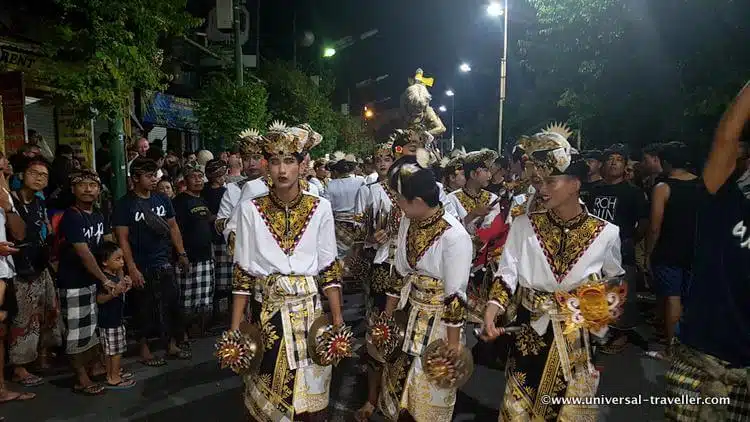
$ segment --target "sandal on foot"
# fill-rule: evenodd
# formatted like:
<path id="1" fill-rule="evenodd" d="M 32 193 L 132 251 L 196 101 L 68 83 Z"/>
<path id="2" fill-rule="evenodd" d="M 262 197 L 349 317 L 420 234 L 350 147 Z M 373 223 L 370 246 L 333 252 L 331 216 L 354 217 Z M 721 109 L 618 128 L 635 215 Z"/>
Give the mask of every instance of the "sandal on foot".
<path id="1" fill-rule="evenodd" d="M 38 386 L 44 384 L 44 379 L 36 375 L 30 374 L 24 378 L 18 379 L 14 379 L 13 382 L 17 383 L 25 387 L 33 387 Z"/>
<path id="2" fill-rule="evenodd" d="M 72 389 L 74 393 L 83 395 L 88 396 L 97 396 L 101 395 L 105 393 L 105 388 L 102 386 L 97 384 L 93 384 L 86 387 L 76 386 Z"/>
<path id="3" fill-rule="evenodd" d="M 115 384 L 109 383 L 108 381 L 105 387 L 106 389 L 115 390 L 123 390 L 130 389 L 134 387 L 135 387 L 136 383 L 133 379 L 125 380 L 124 379 L 119 382 Z"/>
<path id="4" fill-rule="evenodd" d="M 4 398 L 0 398 L 0 404 L 8 403 L 15 401 L 27 401 L 35 398 L 37 394 L 26 392 L 20 392 L 10 393 Z"/>
<path id="5" fill-rule="evenodd" d="M 361 408 L 355 412 L 354 419 L 358 422 L 364 422 L 368 421 L 375 411 L 375 406 L 368 401 Z"/>
<path id="6" fill-rule="evenodd" d="M 145 359 L 138 361 L 143 365 L 149 367 L 158 367 L 165 366 L 167 363 L 164 359 L 155 357 L 150 359 Z"/>
<path id="7" fill-rule="evenodd" d="M 122 380 L 130 380 L 134 378 L 134 374 L 130 372 L 127 372 L 123 370 L 121 370 L 119 375 Z"/>
<path id="8" fill-rule="evenodd" d="M 665 351 L 645 351 L 644 356 L 657 360 L 665 361 L 669 361 L 670 359 L 670 354 L 669 354 Z"/>
<path id="9" fill-rule="evenodd" d="M 190 360 L 192 357 L 192 353 L 188 350 L 180 350 L 179 352 L 175 353 L 168 353 L 165 355 L 166 359 L 173 360 Z"/>

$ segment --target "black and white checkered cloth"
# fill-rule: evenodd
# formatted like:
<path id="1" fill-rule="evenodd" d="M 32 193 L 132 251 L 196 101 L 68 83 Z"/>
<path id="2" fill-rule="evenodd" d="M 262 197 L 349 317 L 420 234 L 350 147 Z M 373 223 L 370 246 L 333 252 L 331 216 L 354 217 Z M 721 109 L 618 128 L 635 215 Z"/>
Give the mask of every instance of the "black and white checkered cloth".
<path id="1" fill-rule="evenodd" d="M 114 328 L 105 328 L 101 327 L 98 329 L 105 356 L 111 356 L 120 355 L 124 354 L 127 348 L 126 329 L 122 324 L 121 326 Z"/>
<path id="2" fill-rule="evenodd" d="M 214 255 L 215 289 L 221 292 L 230 292 L 232 288 L 232 266 L 233 268 L 232 256 L 228 253 L 227 244 L 213 244 Z"/>
<path id="3" fill-rule="evenodd" d="M 191 313 L 200 313 L 210 311 L 213 304 L 214 270 L 213 260 L 191 263 L 189 272 L 177 272 L 177 279 L 180 289 L 180 302 L 183 309 Z"/>
<path id="4" fill-rule="evenodd" d="M 66 289 L 58 289 L 62 317 L 65 328 L 65 352 L 70 355 L 82 353 L 98 345 L 99 341 L 96 334 L 97 322 L 96 285 L 92 285 L 84 288 Z"/>

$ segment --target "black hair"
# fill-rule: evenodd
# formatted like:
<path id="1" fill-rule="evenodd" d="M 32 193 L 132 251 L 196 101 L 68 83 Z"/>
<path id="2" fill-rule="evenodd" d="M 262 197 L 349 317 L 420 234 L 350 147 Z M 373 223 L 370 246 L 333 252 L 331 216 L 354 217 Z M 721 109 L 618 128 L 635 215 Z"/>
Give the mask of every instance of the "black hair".
<path id="1" fill-rule="evenodd" d="M 510 161 L 508 157 L 504 156 L 501 156 L 496 159 L 495 158 L 494 164 L 501 168 L 506 170 L 510 168 Z"/>
<path id="2" fill-rule="evenodd" d="M 130 169 L 131 177 L 137 177 L 143 174 L 154 172 L 156 172 L 158 169 L 157 163 L 148 158 L 138 157 L 131 162 Z"/>
<path id="3" fill-rule="evenodd" d="M 660 149 L 658 157 L 665 163 L 668 163 L 672 169 L 678 168 L 683 169 L 688 167 L 690 162 L 689 151 L 688 146 L 681 142 L 671 142 L 663 145 Z"/>
<path id="4" fill-rule="evenodd" d="M 484 162 L 478 162 L 474 163 L 465 163 L 463 164 L 463 168 L 465 175 L 467 179 L 470 178 L 471 172 L 475 171 L 481 168 L 483 168 L 489 170 L 488 165 Z"/>
<path id="5" fill-rule="evenodd" d="M 102 267 L 104 264 L 120 247 L 117 243 L 110 241 L 104 241 L 100 247 L 96 251 L 95 255 L 97 262 Z"/>
<path id="6" fill-rule="evenodd" d="M 582 183 L 586 181 L 588 177 L 589 168 L 587 164 L 585 159 L 579 156 L 574 156 L 566 172 L 570 176 L 576 178 L 582 182 Z"/>
<path id="7" fill-rule="evenodd" d="M 160 148 L 149 148 L 149 149 L 146 153 L 146 158 L 156 161 L 160 160 L 160 159 L 164 158 L 165 154 L 163 152 Z"/>
<path id="8" fill-rule="evenodd" d="M 626 145 L 621 143 L 617 143 L 619 144 L 614 144 L 609 147 L 604 151 L 602 155 L 603 161 L 606 161 L 610 156 L 615 154 L 620 155 L 627 161 L 629 158 L 629 151 Z"/>
<path id="9" fill-rule="evenodd" d="M 18 166 L 13 165 L 14 171 L 23 173 L 30 167 L 33 165 L 39 165 L 43 166 L 49 170 L 50 164 L 48 160 L 42 156 L 28 157 L 24 156 L 20 156 L 18 162 Z"/>
<path id="10" fill-rule="evenodd" d="M 190 155 L 193 155 L 197 153 L 189 150 L 186 150 L 183 154 L 183 158 L 187 159 Z"/>
<path id="11" fill-rule="evenodd" d="M 330 166 L 331 170 L 335 171 L 336 173 L 343 174 L 351 173 L 355 170 L 358 163 L 349 161 L 343 159 L 334 163 Z"/>
<path id="12" fill-rule="evenodd" d="M 73 148 L 69 145 L 68 145 L 62 144 L 64 145 L 59 145 L 56 150 L 56 156 L 61 156 L 69 154 L 71 155 L 75 153 L 74 152 Z"/>
<path id="13" fill-rule="evenodd" d="M 401 168 L 406 165 L 416 165 L 416 157 L 412 156 L 404 156 L 395 162 L 389 171 L 389 186 L 394 190 L 398 192 L 405 198 L 410 201 L 419 197 L 430 207 L 434 208 L 440 204 L 439 193 L 439 189 L 432 169 L 428 168 L 421 168 L 417 171 L 408 175 L 401 175 Z"/>
<path id="14" fill-rule="evenodd" d="M 663 144 L 655 143 L 653 143 L 648 145 L 642 149 L 642 154 L 645 155 L 649 155 L 657 157 L 660 157 L 660 153 L 663 148 Z"/>

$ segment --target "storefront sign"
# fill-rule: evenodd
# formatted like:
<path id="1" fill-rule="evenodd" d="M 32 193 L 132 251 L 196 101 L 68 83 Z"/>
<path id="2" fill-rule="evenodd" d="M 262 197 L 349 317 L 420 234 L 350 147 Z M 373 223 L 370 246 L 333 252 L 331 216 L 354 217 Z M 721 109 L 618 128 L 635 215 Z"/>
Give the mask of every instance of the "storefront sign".
<path id="1" fill-rule="evenodd" d="M 83 165 L 88 168 L 94 168 L 94 141 L 93 120 L 82 124 L 75 120 L 74 112 L 72 109 L 63 107 L 55 107 L 56 115 L 58 139 L 58 145 L 70 145 L 76 154 L 82 156 L 85 162 Z"/>
<path id="2" fill-rule="evenodd" d="M 4 150 L 7 154 L 11 154 L 20 148 L 25 142 L 26 133 L 25 126 L 25 116 L 24 112 L 25 102 L 23 73 L 19 72 L 8 72 L 6 73 L 0 73 L 0 96 L 2 97 L 3 117 L 4 133 L 5 137 Z"/>
<path id="3" fill-rule="evenodd" d="M 198 131 L 198 125 L 197 118 L 195 115 L 194 110 L 197 105 L 196 102 L 190 99 L 151 91 L 144 91 L 142 95 L 142 122 L 174 129 L 190 131 Z"/>
<path id="4" fill-rule="evenodd" d="M 0 42 L 0 66 L 13 70 L 29 70 L 35 68 L 38 64 L 39 57 L 24 51 Z"/>

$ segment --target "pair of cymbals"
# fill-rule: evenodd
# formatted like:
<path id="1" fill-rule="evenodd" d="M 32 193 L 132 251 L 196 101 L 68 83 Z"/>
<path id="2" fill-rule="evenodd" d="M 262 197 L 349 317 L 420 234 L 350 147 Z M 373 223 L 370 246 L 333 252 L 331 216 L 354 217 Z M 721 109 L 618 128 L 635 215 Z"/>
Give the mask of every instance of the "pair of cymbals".
<path id="1" fill-rule="evenodd" d="M 382 363 L 391 362 L 396 358 L 401 350 L 405 339 L 407 322 L 407 314 L 402 310 L 396 310 L 389 316 L 384 313 L 374 317 L 370 323 L 366 337 L 366 345 L 368 354 L 377 361 Z"/>

